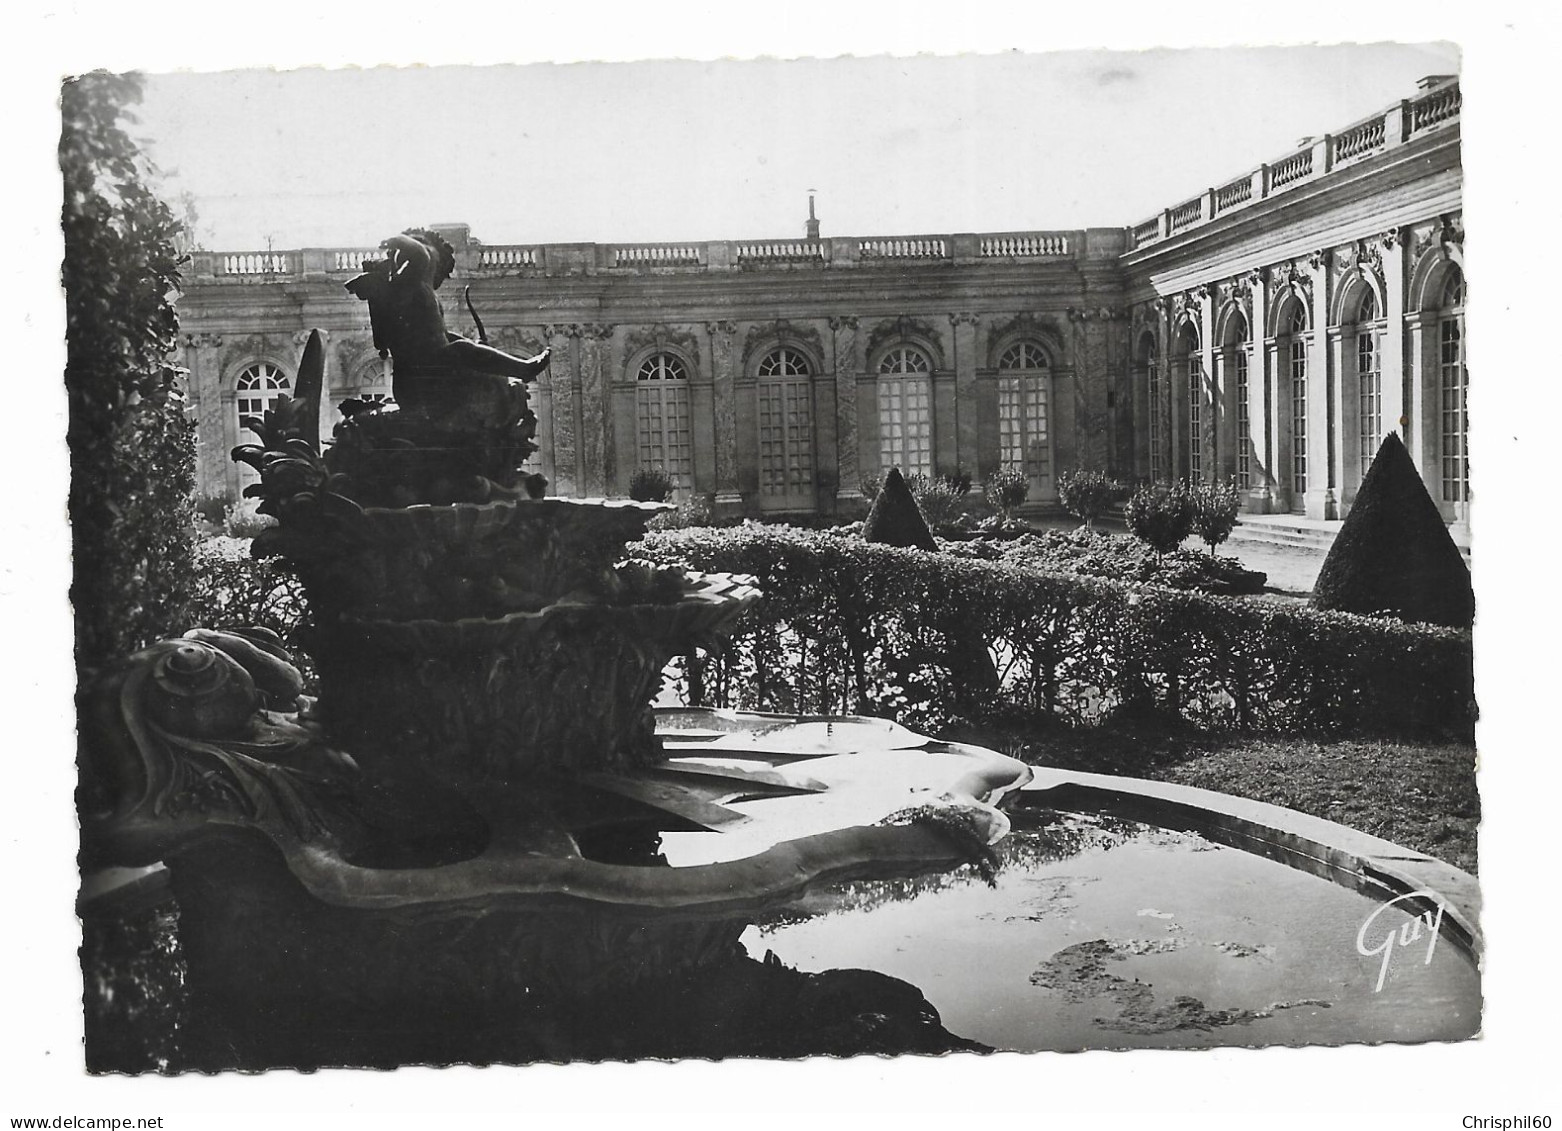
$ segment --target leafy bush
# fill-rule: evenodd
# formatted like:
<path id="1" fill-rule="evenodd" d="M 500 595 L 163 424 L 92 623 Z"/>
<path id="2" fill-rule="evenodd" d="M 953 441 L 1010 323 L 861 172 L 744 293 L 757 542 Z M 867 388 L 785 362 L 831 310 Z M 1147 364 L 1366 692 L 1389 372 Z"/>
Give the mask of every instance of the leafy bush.
<path id="1" fill-rule="evenodd" d="M 1159 553 L 1165 553 L 1177 548 L 1191 534 L 1194 515 L 1191 495 L 1186 484 L 1179 482 L 1169 486 L 1154 484 L 1140 486 L 1130 497 L 1125 507 L 1125 518 L 1132 533 Z"/>
<path id="2" fill-rule="evenodd" d="M 1029 493 L 1029 477 L 1022 468 L 1010 465 L 995 470 L 988 478 L 984 490 L 988 502 L 997 509 L 1004 519 L 1008 519 L 1012 511 L 1024 503 Z"/>
<path id="3" fill-rule="evenodd" d="M 75 612 L 77 663 L 90 666 L 117 658 L 168 634 L 187 617 L 193 550 L 194 442 L 178 372 L 168 361 L 176 346 L 177 318 L 170 297 L 179 282 L 178 220 L 148 186 L 154 170 L 125 131 L 126 107 L 141 97 L 140 79 L 98 72 L 69 80 L 62 86 L 59 158 L 63 179 L 64 284 L 66 303 L 68 435 L 71 469 L 69 500 L 74 570 L 70 596 Z"/>
<path id="4" fill-rule="evenodd" d="M 1065 510 L 1089 527 L 1121 497 L 1122 485 L 1099 470 L 1081 470 L 1064 471 L 1057 479 L 1060 500 Z"/>
<path id="5" fill-rule="evenodd" d="M 307 621 L 307 599 L 296 573 L 278 557 L 253 558 L 248 540 L 220 536 L 200 543 L 195 554 L 189 622 L 181 628 L 198 627 L 221 628 L 257 626 L 274 630 L 299 661 L 302 657 L 300 651 L 300 629 Z"/>
<path id="6" fill-rule="evenodd" d="M 676 510 L 656 515 L 647 523 L 649 530 L 670 530 L 694 527 L 710 526 L 713 522 L 713 500 L 707 496 L 696 496 L 679 503 Z"/>
<path id="7" fill-rule="evenodd" d="M 1241 494 L 1234 483 L 1201 483 L 1195 484 L 1191 492 L 1192 516 L 1192 529 L 1209 547 L 1211 556 L 1215 555 L 1216 547 L 1227 539 L 1236 525 L 1240 509 Z"/>
<path id="8" fill-rule="evenodd" d="M 964 556 L 1003 561 L 1129 583 L 1152 584 L 1219 595 L 1248 595 L 1260 592 L 1268 577 L 1264 573 L 1247 569 L 1234 559 L 1213 557 L 1181 548 L 1163 554 L 1154 552 L 1134 538 L 1082 527 L 1071 531 L 1052 530 L 1026 534 L 1009 542 L 981 541 L 948 544 L 946 551 Z"/>
<path id="9" fill-rule="evenodd" d="M 993 561 L 872 544 L 840 535 L 752 525 L 652 534 L 637 552 L 671 565 L 753 574 L 766 597 L 740 620 L 725 650 L 686 657 L 679 678 L 688 701 L 728 707 L 801 712 L 890 711 L 913 723 L 943 703 L 984 702 L 988 710 L 1038 722 L 1051 717 L 1088 724 L 1125 712 L 1152 712 L 1207 729 L 1412 735 L 1473 733 L 1472 646 L 1468 632 L 1314 610 L 1301 605 L 1246 601 L 1078 576 L 1015 561 Z M 973 673 L 944 647 L 943 625 L 962 624 L 986 642 L 1000 677 L 996 690 L 972 686 Z"/>
<path id="10" fill-rule="evenodd" d="M 883 487 L 884 481 L 884 475 L 864 476 L 860 483 L 860 492 L 863 498 L 871 505 L 877 498 Z"/>
<path id="11" fill-rule="evenodd" d="M 629 494 L 631 499 L 638 501 L 665 502 L 670 498 L 674 490 L 674 485 L 668 473 L 663 468 L 643 468 L 635 471 L 630 479 Z"/>
<path id="12" fill-rule="evenodd" d="M 958 489 L 958 484 L 945 477 L 934 477 L 918 474 L 908 479 L 908 484 L 919 508 L 928 525 L 935 529 L 952 527 L 964 512 L 964 493 Z"/>

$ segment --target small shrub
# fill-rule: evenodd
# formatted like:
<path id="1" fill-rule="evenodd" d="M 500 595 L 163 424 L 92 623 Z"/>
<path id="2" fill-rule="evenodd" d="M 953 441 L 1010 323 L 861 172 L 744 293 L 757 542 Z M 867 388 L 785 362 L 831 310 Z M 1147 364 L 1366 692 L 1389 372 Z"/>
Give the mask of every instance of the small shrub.
<path id="1" fill-rule="evenodd" d="M 1004 520 L 1008 520 L 1013 510 L 1023 504 L 1028 496 L 1030 479 L 1022 468 L 1010 465 L 997 469 L 988 477 L 984 490 L 988 502 L 997 509 Z"/>
<path id="2" fill-rule="evenodd" d="M 1101 471 L 1080 469 L 1065 472 L 1058 477 L 1058 487 L 1061 504 L 1068 513 L 1080 519 L 1083 525 L 1090 526 L 1122 496 L 1122 485 Z"/>
<path id="3" fill-rule="evenodd" d="M 673 493 L 674 485 L 668 473 L 663 468 L 642 468 L 635 471 L 630 479 L 629 490 L 630 498 L 637 501 L 666 502 Z"/>
<path id="4" fill-rule="evenodd" d="M 1131 495 L 1125 508 L 1125 518 L 1133 534 L 1157 552 L 1163 554 L 1177 548 L 1192 533 L 1193 509 L 1191 496 L 1187 484 L 1180 482 L 1168 486 L 1152 484 L 1142 486 Z"/>
<path id="5" fill-rule="evenodd" d="M 1193 516 L 1192 529 L 1209 547 L 1211 557 L 1215 554 L 1217 546 L 1228 538 L 1236 524 L 1240 508 L 1240 492 L 1233 482 L 1220 483 L 1199 483 L 1194 485 L 1191 494 Z"/>
<path id="6" fill-rule="evenodd" d="M 884 484 L 884 475 L 866 476 L 860 481 L 860 493 L 870 506 L 875 502 Z"/>
<path id="7" fill-rule="evenodd" d="M 963 493 L 945 477 L 934 477 L 918 474 L 907 482 L 928 526 L 936 529 L 953 526 L 961 516 L 963 509 Z"/>

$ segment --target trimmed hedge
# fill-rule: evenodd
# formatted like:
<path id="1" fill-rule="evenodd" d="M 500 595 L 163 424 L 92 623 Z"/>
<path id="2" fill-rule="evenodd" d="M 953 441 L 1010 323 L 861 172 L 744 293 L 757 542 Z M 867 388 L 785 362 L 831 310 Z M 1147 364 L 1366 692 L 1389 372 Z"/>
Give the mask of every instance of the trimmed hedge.
<path id="1" fill-rule="evenodd" d="M 718 654 L 694 653 L 683 663 L 682 689 L 691 703 L 773 711 L 884 713 L 935 726 L 947 704 L 983 701 L 994 714 L 1092 724 L 1120 714 L 1159 714 L 1202 729 L 1471 737 L 1474 717 L 1471 639 L 1467 632 L 1314 610 L 1300 605 L 1230 599 L 1065 574 L 1023 563 L 978 560 L 872 544 L 836 534 L 750 525 L 651 534 L 636 552 L 654 560 L 701 570 L 752 573 L 767 596 L 739 622 L 729 645 Z M 978 674 L 952 662 L 937 626 L 959 623 L 988 642 L 1001 679 L 997 691 L 973 683 Z"/>

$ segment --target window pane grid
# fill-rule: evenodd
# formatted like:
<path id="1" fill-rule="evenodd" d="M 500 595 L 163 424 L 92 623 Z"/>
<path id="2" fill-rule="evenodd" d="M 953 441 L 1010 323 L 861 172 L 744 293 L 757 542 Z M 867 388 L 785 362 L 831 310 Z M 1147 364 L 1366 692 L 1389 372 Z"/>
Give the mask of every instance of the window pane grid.
<path id="1" fill-rule="evenodd" d="M 806 359 L 795 351 L 782 348 L 766 356 L 759 365 L 758 400 L 760 435 L 760 485 L 762 495 L 782 504 L 806 505 L 811 503 L 814 490 L 812 392 Z"/>
<path id="2" fill-rule="evenodd" d="M 878 401 L 881 431 L 881 467 L 886 473 L 890 468 L 899 467 L 905 475 L 932 474 L 931 382 L 928 377 L 911 375 L 886 375 L 882 366 L 878 386 Z"/>
<path id="3" fill-rule="evenodd" d="M 1236 466 L 1237 486 L 1245 491 L 1251 487 L 1251 463 L 1252 451 L 1248 354 L 1244 348 L 1238 347 L 1232 355 L 1233 377 L 1236 406 L 1237 445 L 1236 452 Z"/>
<path id="4" fill-rule="evenodd" d="M 672 355 L 658 354 L 646 359 L 637 373 L 637 433 L 639 462 L 642 468 L 660 468 L 666 472 L 677 494 L 686 495 L 693 489 L 693 465 L 691 411 L 686 369 L 681 361 Z"/>
<path id="5" fill-rule="evenodd" d="M 1468 500 L 1467 405 L 1467 371 L 1464 358 L 1462 314 L 1455 314 L 1439 320 L 1440 357 L 1439 372 L 1439 407 L 1441 422 L 1441 493 L 1444 502 L 1464 502 Z"/>
<path id="6" fill-rule="evenodd" d="M 1291 490 L 1296 497 L 1307 491 L 1307 425 L 1308 405 L 1306 341 L 1293 338 L 1288 346 L 1291 391 L 1291 438 L 1292 442 L 1291 475 Z"/>
<path id="7" fill-rule="evenodd" d="M 261 417 L 276 406 L 278 399 L 290 392 L 290 379 L 276 366 L 263 362 L 247 367 L 237 378 L 236 417 L 241 440 L 245 439 L 244 417 Z M 259 474 L 247 465 L 241 463 L 238 468 L 241 489 L 259 480 Z"/>
<path id="8" fill-rule="evenodd" d="M 1200 357 L 1191 353 L 1188 359 L 1188 421 L 1189 425 L 1188 452 L 1189 478 L 1195 482 L 1203 478 L 1203 405 L 1204 391 Z"/>
<path id="9" fill-rule="evenodd" d="M 1381 376 L 1381 330 L 1374 327 L 1362 327 L 1357 334 L 1357 364 L 1359 399 L 1359 472 L 1364 477 L 1375 457 L 1382 430 L 1381 403 L 1382 391 Z"/>

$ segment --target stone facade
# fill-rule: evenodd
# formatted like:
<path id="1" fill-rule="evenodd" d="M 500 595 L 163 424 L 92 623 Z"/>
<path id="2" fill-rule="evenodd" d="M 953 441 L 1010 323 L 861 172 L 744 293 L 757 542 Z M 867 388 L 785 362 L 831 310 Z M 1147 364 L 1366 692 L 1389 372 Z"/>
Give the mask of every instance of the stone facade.
<path id="1" fill-rule="evenodd" d="M 456 249 L 457 271 L 442 293 L 451 329 L 475 335 L 463 287 L 495 344 L 521 354 L 551 347 L 554 361 L 537 388 L 541 470 L 559 496 L 625 495 L 635 470 L 655 464 L 726 513 L 832 513 L 892 466 L 930 473 L 964 467 L 978 485 L 1001 464 L 1023 464 L 1032 476 L 1032 503 L 1055 503 L 1057 475 L 1071 468 L 1101 468 L 1123 478 L 1236 478 L 1251 510 L 1342 517 L 1381 434 L 1398 429 L 1448 521 L 1467 522 L 1459 86 L 1429 78 L 1415 96 L 1129 227 L 1065 231 L 627 245 L 486 245 L 461 226 L 440 229 Z M 179 303 L 205 496 L 233 498 L 243 485 L 227 452 L 240 441 L 239 413 L 292 378 L 307 329 L 326 331 L 329 357 L 326 432 L 345 396 L 390 393 L 389 376 L 370 339 L 367 308 L 342 288 L 371 249 L 307 249 L 280 253 L 198 253 Z"/>

